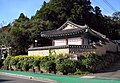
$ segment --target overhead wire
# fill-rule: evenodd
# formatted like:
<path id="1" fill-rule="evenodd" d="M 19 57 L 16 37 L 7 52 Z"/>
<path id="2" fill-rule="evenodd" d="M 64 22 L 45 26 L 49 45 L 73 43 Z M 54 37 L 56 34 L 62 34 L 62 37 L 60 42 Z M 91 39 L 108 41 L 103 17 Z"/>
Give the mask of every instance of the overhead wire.
<path id="1" fill-rule="evenodd" d="M 95 0 L 94 1 L 94 2 L 104 9 L 106 12 L 111 13 L 109 11 L 100 4 Z"/>
<path id="2" fill-rule="evenodd" d="M 103 0 L 107 6 L 109 6 L 114 12 L 118 11 L 106 0 Z"/>

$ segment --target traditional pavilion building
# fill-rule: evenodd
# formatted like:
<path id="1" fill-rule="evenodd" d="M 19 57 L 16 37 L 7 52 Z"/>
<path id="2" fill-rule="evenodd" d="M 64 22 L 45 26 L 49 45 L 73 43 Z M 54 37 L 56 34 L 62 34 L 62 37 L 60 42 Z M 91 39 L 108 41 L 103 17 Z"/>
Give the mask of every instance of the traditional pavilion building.
<path id="1" fill-rule="evenodd" d="M 109 40 L 106 36 L 92 29 L 86 25 L 83 26 L 79 25 L 76 24 L 70 21 L 68 21 L 64 23 L 61 27 L 56 30 L 47 31 L 41 32 L 41 36 L 52 40 L 52 46 L 39 47 L 33 48 L 29 48 L 28 53 L 28 55 L 37 55 L 48 56 L 50 51 L 51 51 L 57 54 L 69 54 L 73 56 L 77 56 L 84 52 L 93 52 L 99 55 L 107 54 L 105 53 L 109 51 L 112 52 L 117 52 L 118 50 L 118 44 Z"/>

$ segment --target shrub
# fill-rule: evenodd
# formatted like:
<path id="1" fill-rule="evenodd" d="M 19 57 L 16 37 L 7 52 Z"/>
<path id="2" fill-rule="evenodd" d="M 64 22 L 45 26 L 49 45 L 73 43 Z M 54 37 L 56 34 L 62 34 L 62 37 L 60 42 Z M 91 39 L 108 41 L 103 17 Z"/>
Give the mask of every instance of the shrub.
<path id="1" fill-rule="evenodd" d="M 92 58 L 87 58 L 82 60 L 82 65 L 84 65 L 86 69 L 86 70 L 90 71 L 94 71 L 96 61 L 95 63 L 95 60 Z"/>
<path id="2" fill-rule="evenodd" d="M 60 54 L 56 56 L 56 59 L 68 59 L 69 58 L 69 54 Z"/>
<path id="3" fill-rule="evenodd" d="M 3 61 L 0 57 L 0 69 L 3 65 Z"/>
<path id="4" fill-rule="evenodd" d="M 75 73 L 73 74 L 78 75 L 89 74 L 91 72 L 85 71 L 81 71 L 80 69 L 76 69 Z"/>
<path id="5" fill-rule="evenodd" d="M 9 64 L 12 65 L 16 66 L 18 62 L 17 59 L 16 60 L 13 56 L 10 60 Z"/>
<path id="6" fill-rule="evenodd" d="M 95 72 L 101 70 L 103 68 L 108 67 L 111 63 L 115 62 L 117 56 L 119 58 L 117 54 L 112 53 L 108 53 L 105 55 L 103 55 L 99 56 L 94 53 L 84 53 L 84 55 L 78 57 L 79 64 L 80 63 L 82 63 L 81 67 L 80 67 L 77 69 L 83 70 L 91 72 Z M 81 68 L 82 66 L 82 69 Z"/>
<path id="7" fill-rule="evenodd" d="M 82 56 L 82 59 L 81 57 L 79 61 L 82 63 L 82 68 L 84 69 L 81 69 L 87 71 L 91 72 L 95 72 L 103 68 L 104 67 L 105 67 L 104 63 L 104 59 L 102 58 L 105 56 L 99 56 L 93 53 L 90 53 L 84 56 Z"/>
<path id="8" fill-rule="evenodd" d="M 29 68 L 33 67 L 34 65 L 34 59 L 28 59 L 27 61 L 29 64 Z"/>
<path id="9" fill-rule="evenodd" d="M 12 57 L 13 56 L 9 56 L 3 61 L 4 69 L 9 70 L 10 62 L 10 61 Z M 10 67 L 10 69 L 11 69 L 11 68 Z"/>
<path id="10" fill-rule="evenodd" d="M 62 60 L 57 62 L 57 67 L 56 65 L 57 70 L 61 72 L 65 75 L 69 73 L 74 73 L 76 70 L 76 63 L 74 61 L 67 59 L 62 59 Z"/>
<path id="11" fill-rule="evenodd" d="M 39 66 L 40 64 L 40 60 L 34 60 L 33 65 L 35 66 Z"/>
<path id="12" fill-rule="evenodd" d="M 41 63 L 40 59 L 34 59 L 33 64 L 31 61 L 32 65 L 31 67 L 37 67 L 38 71 L 40 71 L 40 61 Z M 33 70 L 35 73 L 34 69 Z"/>
<path id="13" fill-rule="evenodd" d="M 16 65 L 18 70 L 22 71 L 22 60 L 18 61 L 18 63 Z"/>
<path id="14" fill-rule="evenodd" d="M 9 66 L 9 63 L 12 57 L 13 56 L 8 56 L 3 62 L 3 63 L 5 66 Z"/>
<path id="15" fill-rule="evenodd" d="M 23 61 L 22 69 L 25 71 L 28 71 L 29 69 L 29 63 L 27 61 Z"/>

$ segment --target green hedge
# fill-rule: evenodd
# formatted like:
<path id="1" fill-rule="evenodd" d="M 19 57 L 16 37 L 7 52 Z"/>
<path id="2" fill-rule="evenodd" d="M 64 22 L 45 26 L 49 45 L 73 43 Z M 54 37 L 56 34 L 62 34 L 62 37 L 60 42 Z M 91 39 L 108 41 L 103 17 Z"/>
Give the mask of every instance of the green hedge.
<path id="1" fill-rule="evenodd" d="M 88 55 L 89 54 L 81 56 L 78 58 L 79 63 L 81 63 L 81 65 L 79 64 L 80 65 L 79 69 L 82 70 L 88 71 L 91 72 L 97 72 L 106 67 L 107 67 L 116 61 L 118 60 L 116 59 L 120 59 L 120 58 L 119 54 L 115 53 L 108 53 L 105 55 L 99 56 L 93 53 L 91 53 Z"/>
<path id="2" fill-rule="evenodd" d="M 76 63 L 77 62 L 67 59 L 60 59 L 60 61 L 57 61 L 57 67 L 56 65 L 57 70 L 61 72 L 65 75 L 69 73 L 74 73 L 76 70 L 76 66 L 77 68 Z"/>
<path id="3" fill-rule="evenodd" d="M 69 59 L 68 55 L 63 55 L 61 54 L 57 56 L 53 55 L 55 56 L 49 55 L 51 56 L 42 56 L 44 57 L 38 56 L 28 56 L 26 55 L 22 56 L 24 55 L 18 56 L 9 56 L 5 59 L 3 63 L 6 69 L 16 70 L 25 71 L 29 71 L 31 68 L 33 72 L 47 72 L 51 73 L 54 72 L 52 73 L 60 72 L 64 74 L 82 74 L 86 73 L 85 74 L 89 72 L 95 72 L 99 71 L 104 68 L 108 66 L 112 63 L 116 61 L 116 60 L 120 58 L 118 54 L 112 53 L 108 53 L 105 55 L 99 56 L 94 53 L 86 53 L 83 55 L 79 56 L 77 61 L 71 60 Z"/>

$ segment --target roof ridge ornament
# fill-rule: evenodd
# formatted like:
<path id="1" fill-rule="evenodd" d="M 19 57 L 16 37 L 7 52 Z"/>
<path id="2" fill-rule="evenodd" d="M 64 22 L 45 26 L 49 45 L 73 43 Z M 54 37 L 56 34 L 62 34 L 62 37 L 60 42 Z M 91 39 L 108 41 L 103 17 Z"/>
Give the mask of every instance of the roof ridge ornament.
<path id="1" fill-rule="evenodd" d="M 67 21 L 70 21 L 70 18 L 68 18 Z"/>
<path id="2" fill-rule="evenodd" d="M 85 32 L 88 32 L 88 28 L 86 28 Z"/>
<path id="3" fill-rule="evenodd" d="M 82 26 L 83 25 L 79 25 L 75 23 L 74 23 L 68 19 L 67 20 L 60 28 L 56 29 L 59 30 L 63 30 L 64 29 L 66 25 L 70 24 L 75 26 L 76 27 L 83 28 L 81 29 L 88 27 L 87 24 L 86 24 Z"/>
<path id="4" fill-rule="evenodd" d="M 84 27 L 88 27 L 89 28 L 87 24 L 85 24 Z"/>

